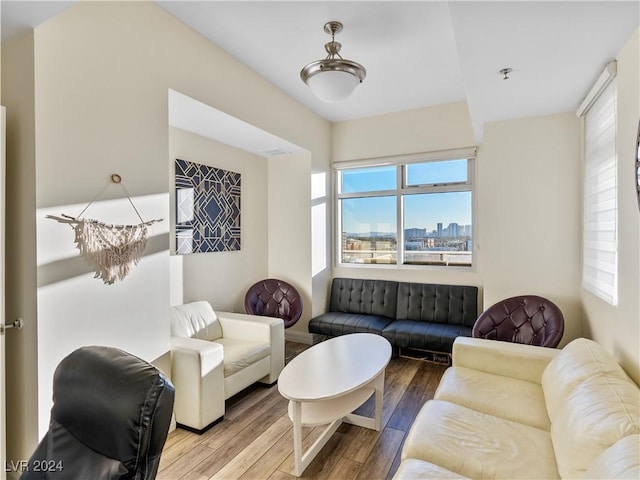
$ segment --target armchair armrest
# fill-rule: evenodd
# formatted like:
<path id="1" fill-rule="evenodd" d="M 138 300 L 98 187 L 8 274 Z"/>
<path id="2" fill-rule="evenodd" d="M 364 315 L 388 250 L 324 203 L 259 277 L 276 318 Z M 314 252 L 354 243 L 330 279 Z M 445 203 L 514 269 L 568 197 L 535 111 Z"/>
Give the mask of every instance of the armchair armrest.
<path id="1" fill-rule="evenodd" d="M 282 319 L 271 317 L 225 312 L 221 312 L 215 311 L 223 332 L 223 337 L 259 342 L 272 343 L 273 338 L 273 333 L 280 330 L 284 333 L 284 323 Z"/>
<path id="2" fill-rule="evenodd" d="M 460 366 L 490 373 L 524 380 L 536 383 L 541 383 L 542 373 L 548 364 L 561 350 L 543 347 L 476 338 L 464 337 L 458 337 L 453 343 L 453 366 Z"/>
<path id="3" fill-rule="evenodd" d="M 183 337 L 171 337 L 171 376 L 175 389 L 175 398 L 174 409 L 177 423 L 187 426 L 196 430 L 200 430 L 224 415 L 224 384 L 223 347 L 219 344 L 199 339 Z"/>
<path id="4" fill-rule="evenodd" d="M 196 362 L 202 374 L 206 373 L 213 367 L 223 362 L 223 349 L 221 345 L 210 341 L 193 338 L 181 337 L 171 337 L 171 347 L 172 363 L 176 358 L 178 362 Z"/>

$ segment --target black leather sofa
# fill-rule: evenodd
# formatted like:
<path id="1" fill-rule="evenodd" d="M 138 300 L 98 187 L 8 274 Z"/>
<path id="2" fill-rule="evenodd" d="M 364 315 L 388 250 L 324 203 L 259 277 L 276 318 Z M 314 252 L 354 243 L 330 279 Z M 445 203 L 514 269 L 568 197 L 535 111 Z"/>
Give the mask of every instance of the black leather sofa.
<path id="1" fill-rule="evenodd" d="M 478 288 L 474 286 L 466 286 L 414 283 L 382 280 L 369 280 L 346 278 L 334 278 L 332 282 L 329 311 L 310 320 L 308 332 L 332 337 L 352 333 L 373 333 L 381 335 L 388 339 L 393 347 L 445 353 L 451 353 L 453 342 L 457 336 L 471 336 L 473 326 L 477 318 L 477 302 Z"/>

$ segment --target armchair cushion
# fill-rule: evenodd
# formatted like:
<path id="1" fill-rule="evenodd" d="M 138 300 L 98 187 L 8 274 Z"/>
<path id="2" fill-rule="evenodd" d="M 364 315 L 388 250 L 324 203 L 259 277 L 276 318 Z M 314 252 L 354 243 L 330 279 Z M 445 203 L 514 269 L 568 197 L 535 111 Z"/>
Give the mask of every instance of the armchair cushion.
<path id="1" fill-rule="evenodd" d="M 267 357 L 271 354 L 271 345 L 268 343 L 252 342 L 230 338 L 218 338 L 215 343 L 222 345 L 224 354 L 224 376 L 228 377 L 254 364 L 260 360 Z"/>

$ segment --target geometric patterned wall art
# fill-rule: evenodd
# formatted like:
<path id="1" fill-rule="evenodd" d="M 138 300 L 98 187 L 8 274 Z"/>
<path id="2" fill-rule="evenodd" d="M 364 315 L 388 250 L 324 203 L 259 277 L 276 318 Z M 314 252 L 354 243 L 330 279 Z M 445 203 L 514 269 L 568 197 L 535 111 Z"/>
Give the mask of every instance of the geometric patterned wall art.
<path id="1" fill-rule="evenodd" d="M 240 250 L 241 240 L 240 222 L 241 182 L 241 174 L 213 167 L 176 159 L 175 164 L 176 254 L 234 251 Z"/>

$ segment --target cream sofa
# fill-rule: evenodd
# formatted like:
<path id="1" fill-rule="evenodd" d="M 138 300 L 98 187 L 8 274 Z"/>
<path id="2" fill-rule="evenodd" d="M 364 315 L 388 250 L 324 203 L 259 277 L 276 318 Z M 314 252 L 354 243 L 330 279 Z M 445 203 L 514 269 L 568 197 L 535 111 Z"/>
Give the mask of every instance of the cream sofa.
<path id="1" fill-rule="evenodd" d="M 225 400 L 256 382 L 274 385 L 284 365 L 284 322 L 278 318 L 215 311 L 207 301 L 199 301 L 171 307 L 170 312 L 171 334 L 171 378 L 175 388 L 175 400 L 174 411 L 178 425 L 201 433 L 225 415 Z"/>
<path id="2" fill-rule="evenodd" d="M 530 479 L 580 478 L 600 479 L 640 478 L 640 390 L 609 353 L 592 340 L 576 339 L 561 350 L 480 339 L 459 337 L 453 345 L 453 365 L 445 373 L 433 398 L 422 407 L 406 438 L 395 479 L 483 478 Z"/>

